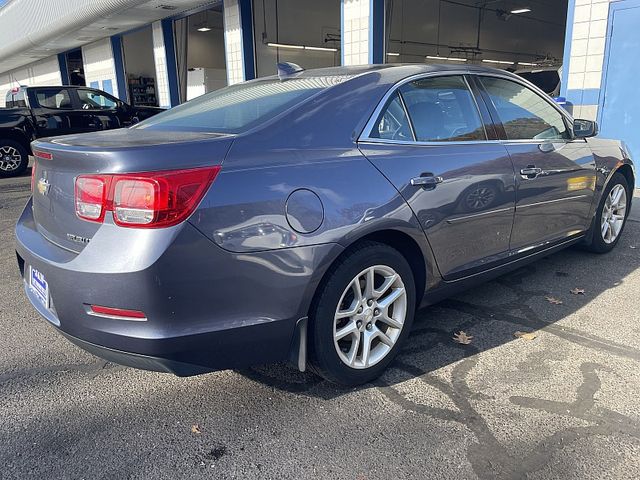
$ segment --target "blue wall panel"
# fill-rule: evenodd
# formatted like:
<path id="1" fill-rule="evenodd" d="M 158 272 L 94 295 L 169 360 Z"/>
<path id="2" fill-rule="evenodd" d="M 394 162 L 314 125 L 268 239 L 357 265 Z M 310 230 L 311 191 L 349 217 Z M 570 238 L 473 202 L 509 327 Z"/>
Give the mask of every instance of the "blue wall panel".
<path id="1" fill-rule="evenodd" d="M 177 69 L 177 65 L 174 36 L 173 25 L 174 20 L 171 18 L 161 20 L 164 41 L 169 88 L 170 103 L 172 107 L 178 105 L 180 102 Z"/>
<path id="2" fill-rule="evenodd" d="M 122 47 L 122 37 L 119 35 L 111 37 L 111 42 L 115 67 L 118 94 L 118 98 L 126 102 L 128 98 L 127 91 L 127 83 L 125 73 L 124 57 Z"/>

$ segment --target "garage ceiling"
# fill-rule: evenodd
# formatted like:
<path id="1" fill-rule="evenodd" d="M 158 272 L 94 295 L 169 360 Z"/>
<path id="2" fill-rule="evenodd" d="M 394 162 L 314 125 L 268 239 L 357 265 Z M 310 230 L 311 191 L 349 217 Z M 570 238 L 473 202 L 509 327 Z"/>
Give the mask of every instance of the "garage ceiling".
<path id="1" fill-rule="evenodd" d="M 220 0 L 214 2 L 203 0 L 13 0 L 0 9 L 0 71 L 7 71 L 82 45 L 145 25 L 157 20 L 209 4 L 218 4 Z"/>

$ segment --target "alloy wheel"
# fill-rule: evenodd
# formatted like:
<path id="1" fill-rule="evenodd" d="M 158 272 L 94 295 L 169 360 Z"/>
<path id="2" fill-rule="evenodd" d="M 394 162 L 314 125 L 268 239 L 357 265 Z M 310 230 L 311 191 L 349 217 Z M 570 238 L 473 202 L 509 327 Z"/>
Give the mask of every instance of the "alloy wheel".
<path id="1" fill-rule="evenodd" d="M 610 244 L 616 241 L 622 229 L 626 217 L 627 199 L 626 189 L 620 184 L 616 184 L 611 190 L 608 195 L 604 205 L 601 217 L 601 232 L 604 243 Z"/>
<path id="2" fill-rule="evenodd" d="M 9 146 L 5 146 L 0 148 L 0 170 L 7 172 L 11 172 L 19 168 L 22 158 L 20 152 L 16 148 Z"/>
<path id="3" fill-rule="evenodd" d="M 334 342 L 336 350 L 342 362 L 353 369 L 363 369 L 371 367 L 386 357 L 400 337 L 405 322 L 407 311 L 407 296 L 405 286 L 399 274 L 389 266 L 375 265 L 364 270 L 352 279 L 340 298 L 334 317 Z"/>

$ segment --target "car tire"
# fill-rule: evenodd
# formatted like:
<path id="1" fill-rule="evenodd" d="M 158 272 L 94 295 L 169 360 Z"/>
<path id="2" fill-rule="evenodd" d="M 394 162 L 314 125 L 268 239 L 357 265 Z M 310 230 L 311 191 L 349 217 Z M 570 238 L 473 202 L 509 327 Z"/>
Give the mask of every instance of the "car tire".
<path id="1" fill-rule="evenodd" d="M 591 238 L 586 247 L 590 251 L 598 253 L 605 253 L 610 251 L 616 246 L 623 232 L 629 210 L 631 195 L 630 189 L 626 177 L 617 171 L 608 183 L 602 195 L 592 226 Z M 611 204 L 616 198 L 620 199 L 617 203 Z"/>
<path id="2" fill-rule="evenodd" d="M 24 173 L 28 166 L 29 160 L 29 155 L 27 149 L 22 145 L 15 141 L 7 139 L 0 139 L 0 178 L 12 177 L 20 175 Z"/>
<path id="3" fill-rule="evenodd" d="M 320 286 L 310 309 L 309 356 L 311 369 L 329 381 L 348 386 L 364 384 L 378 377 L 394 358 L 408 335 L 412 325 L 416 306 L 415 280 L 411 268 L 403 255 L 395 249 L 385 244 L 366 241 L 349 251 L 331 267 Z M 358 289 L 362 292 L 361 299 L 356 298 Z M 371 283 L 373 277 L 373 288 L 367 288 Z M 347 311 L 354 315 L 346 315 Z"/>

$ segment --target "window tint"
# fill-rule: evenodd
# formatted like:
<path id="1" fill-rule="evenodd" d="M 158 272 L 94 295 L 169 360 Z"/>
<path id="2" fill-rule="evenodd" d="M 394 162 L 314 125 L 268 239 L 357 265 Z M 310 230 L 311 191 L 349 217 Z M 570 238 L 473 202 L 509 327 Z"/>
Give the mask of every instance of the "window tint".
<path id="1" fill-rule="evenodd" d="M 474 100 L 462 76 L 447 76 L 419 80 L 412 82 L 401 87 L 401 92 L 418 141 L 458 141 L 485 140 L 486 136 L 482 122 Z"/>
<path id="2" fill-rule="evenodd" d="M 170 130 L 203 131 L 234 133 L 249 129 L 275 116 L 316 93 L 350 78 L 349 76 L 332 76 L 330 77 L 298 78 L 283 80 L 264 80 L 231 86 L 201 96 L 186 103 L 154 116 L 138 124 L 133 128 L 144 128 Z"/>
<path id="3" fill-rule="evenodd" d="M 388 101 L 376 123 L 371 133 L 370 137 L 391 140 L 413 141 L 413 137 L 408 119 L 403 105 L 398 94 L 396 92 Z"/>
<path id="4" fill-rule="evenodd" d="M 482 77 L 481 80 L 491 99 L 505 128 L 507 138 L 512 140 L 521 139 L 568 139 L 570 136 L 562 116 L 548 101 L 527 87 L 513 81 L 490 77 Z"/>
<path id="5" fill-rule="evenodd" d="M 56 109 L 71 109 L 73 108 L 69 94 L 66 89 L 43 89 L 36 92 L 37 103 L 42 107 Z"/>
<path id="6" fill-rule="evenodd" d="M 117 107 L 117 101 L 111 97 L 93 90 L 78 89 L 77 92 L 80 99 L 81 108 L 90 110 L 103 109 L 113 109 Z"/>

